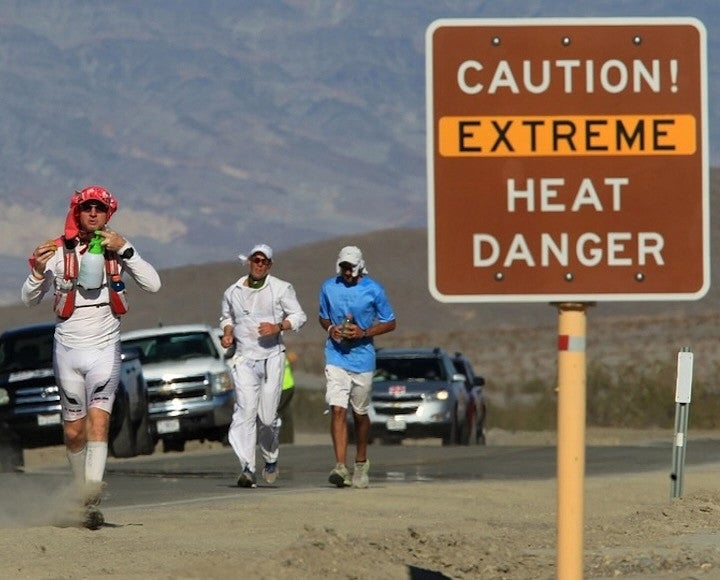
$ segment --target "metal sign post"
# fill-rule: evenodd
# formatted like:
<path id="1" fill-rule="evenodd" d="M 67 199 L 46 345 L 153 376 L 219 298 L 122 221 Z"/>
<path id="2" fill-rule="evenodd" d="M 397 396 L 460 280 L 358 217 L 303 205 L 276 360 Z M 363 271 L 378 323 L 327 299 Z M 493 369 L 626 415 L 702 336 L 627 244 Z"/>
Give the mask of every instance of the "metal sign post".
<path id="1" fill-rule="evenodd" d="M 682 496 L 683 487 L 684 467 L 686 448 L 689 411 L 691 396 L 693 368 L 693 353 L 685 346 L 678 354 L 676 388 L 675 434 L 672 460 L 671 481 L 671 497 L 677 498 Z"/>

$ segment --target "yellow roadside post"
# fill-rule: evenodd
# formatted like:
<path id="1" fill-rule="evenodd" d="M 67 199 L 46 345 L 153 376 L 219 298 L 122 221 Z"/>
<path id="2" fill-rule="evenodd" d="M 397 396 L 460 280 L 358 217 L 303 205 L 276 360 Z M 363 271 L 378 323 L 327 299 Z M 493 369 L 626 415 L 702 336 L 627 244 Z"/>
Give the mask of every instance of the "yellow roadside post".
<path id="1" fill-rule="evenodd" d="M 579 580 L 583 579 L 584 495 L 585 448 L 586 397 L 586 313 L 587 303 L 560 303 L 558 329 L 558 396 L 557 431 L 557 579 L 562 580 Z"/>

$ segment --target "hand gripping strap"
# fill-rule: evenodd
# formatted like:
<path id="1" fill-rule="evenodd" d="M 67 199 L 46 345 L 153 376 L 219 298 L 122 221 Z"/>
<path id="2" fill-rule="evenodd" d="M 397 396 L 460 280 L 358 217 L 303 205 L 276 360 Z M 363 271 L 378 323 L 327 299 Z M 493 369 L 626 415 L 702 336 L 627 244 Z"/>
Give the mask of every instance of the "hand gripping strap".
<path id="1" fill-rule="evenodd" d="M 76 253 L 74 247 L 74 242 L 61 238 L 56 239 L 56 243 L 63 248 L 64 268 L 64 275 L 62 280 L 56 289 L 54 299 L 54 310 L 57 316 L 61 318 L 66 319 L 70 317 L 74 311 L 75 307 L 76 289 L 76 281 L 79 267 Z"/>

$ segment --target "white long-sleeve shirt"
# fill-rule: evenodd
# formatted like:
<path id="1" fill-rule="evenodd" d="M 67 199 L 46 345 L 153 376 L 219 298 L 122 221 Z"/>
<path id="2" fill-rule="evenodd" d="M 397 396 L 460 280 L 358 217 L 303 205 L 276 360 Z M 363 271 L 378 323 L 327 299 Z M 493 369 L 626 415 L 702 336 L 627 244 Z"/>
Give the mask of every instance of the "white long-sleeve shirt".
<path id="1" fill-rule="evenodd" d="M 75 310 L 68 319 L 56 318 L 55 338 L 60 344 L 72 348 L 102 348 L 118 342 L 120 338 L 120 318 L 113 313 L 109 304 L 109 291 L 107 283 L 107 276 L 104 272 L 103 284 L 100 289 L 88 290 L 77 286 L 76 293 Z M 21 296 L 23 303 L 29 307 L 38 305 L 49 290 L 54 290 L 64 277 L 64 261 L 63 248 L 59 247 L 52 258 L 47 263 L 42 281 L 37 279 L 31 274 L 27 277 L 22 287 Z M 125 260 L 119 255 L 132 246 L 128 241 L 118 252 L 118 263 L 121 275 L 127 272 L 144 291 L 157 292 L 161 286 L 160 278 L 154 267 L 143 259 L 136 250 L 132 258 Z M 81 264 L 87 245 L 78 244 L 75 249 L 79 264 Z"/>
<path id="2" fill-rule="evenodd" d="M 254 289 L 245 285 L 246 275 L 224 291 L 221 307 L 220 326 L 223 330 L 227 325 L 232 325 L 237 351 L 247 358 L 258 360 L 268 359 L 273 353 L 284 351 L 281 333 L 265 337 L 259 337 L 258 327 L 261 322 L 279 324 L 284 320 L 288 320 L 292 331 L 298 332 L 307 320 L 307 316 L 298 302 L 294 288 L 290 283 L 272 276 L 268 275 L 262 288 Z"/>

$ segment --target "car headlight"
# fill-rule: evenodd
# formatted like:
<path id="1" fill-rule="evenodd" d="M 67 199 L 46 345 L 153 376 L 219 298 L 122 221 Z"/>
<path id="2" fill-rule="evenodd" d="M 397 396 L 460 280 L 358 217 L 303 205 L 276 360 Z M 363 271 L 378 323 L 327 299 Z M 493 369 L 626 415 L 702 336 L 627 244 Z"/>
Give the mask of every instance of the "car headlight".
<path id="1" fill-rule="evenodd" d="M 218 394 L 229 391 L 233 389 L 233 383 L 229 371 L 223 371 L 216 373 L 211 373 L 210 376 L 211 387 L 214 394 Z"/>
<path id="2" fill-rule="evenodd" d="M 443 401 L 448 399 L 450 395 L 448 390 L 443 389 L 434 393 L 430 393 L 425 396 L 425 399 L 429 401 L 436 400 Z"/>
<path id="3" fill-rule="evenodd" d="M 10 398 L 7 390 L 3 388 L 0 388 L 0 405 L 6 405 L 10 403 Z"/>

